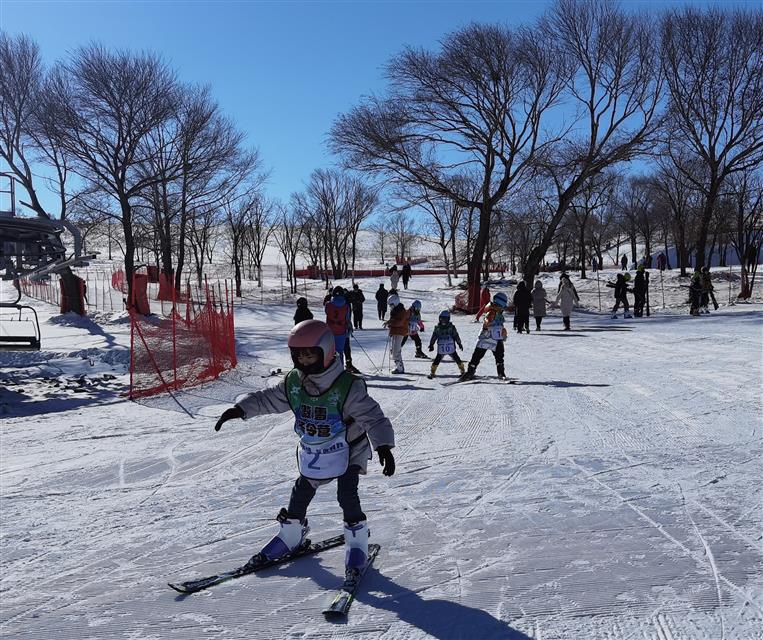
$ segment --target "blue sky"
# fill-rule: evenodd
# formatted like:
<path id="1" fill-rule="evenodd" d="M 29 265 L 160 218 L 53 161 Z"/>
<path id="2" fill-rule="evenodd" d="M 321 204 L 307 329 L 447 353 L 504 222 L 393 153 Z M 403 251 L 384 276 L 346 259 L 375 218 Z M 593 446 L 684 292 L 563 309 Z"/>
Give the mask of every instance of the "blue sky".
<path id="1" fill-rule="evenodd" d="M 95 41 L 111 47 L 160 52 L 184 81 L 210 85 L 215 98 L 260 151 L 264 166 L 272 171 L 267 194 L 286 200 L 291 192 L 301 189 L 313 169 L 333 165 L 336 160 L 326 150 L 326 135 L 336 115 L 351 108 L 365 94 L 383 91 L 382 66 L 406 44 L 434 48 L 445 34 L 472 21 L 495 21 L 517 24 L 534 20 L 550 3 L 545 0 L 447 2 L 433 1 L 338 2 L 174 1 L 70 1 L 0 0 L 0 28 L 11 34 L 25 33 L 37 41 L 47 62 L 53 62 L 79 46 Z M 685 3 L 645 0 L 622 3 L 631 9 L 655 9 Z"/>

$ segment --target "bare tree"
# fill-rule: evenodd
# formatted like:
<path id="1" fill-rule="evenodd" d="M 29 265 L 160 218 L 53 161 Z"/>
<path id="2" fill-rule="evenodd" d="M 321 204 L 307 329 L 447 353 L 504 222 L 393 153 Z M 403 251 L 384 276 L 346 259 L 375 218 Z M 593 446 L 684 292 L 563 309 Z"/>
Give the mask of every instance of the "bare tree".
<path id="1" fill-rule="evenodd" d="M 731 243 L 738 257 L 741 267 L 741 290 L 738 297 L 742 299 L 748 299 L 752 296 L 761 248 L 763 248 L 763 177 L 759 174 L 751 171 L 739 172 L 729 180 L 731 191 L 731 198 L 733 205 L 733 232 L 731 236 Z"/>
<path id="2" fill-rule="evenodd" d="M 627 161 L 650 150 L 654 143 L 658 123 L 657 110 L 662 91 L 662 81 L 654 32 L 649 17 L 626 14 L 613 3 L 596 0 L 557 0 L 553 10 L 541 21 L 541 28 L 555 44 L 554 55 L 562 57 L 575 68 L 566 85 L 566 96 L 576 109 L 580 117 L 569 126 L 569 132 L 539 164 L 543 172 L 553 180 L 556 188 L 556 207 L 539 244 L 533 249 L 524 267 L 524 281 L 531 286 L 543 259 L 568 211 L 573 199 L 591 177 L 620 162 Z"/>
<path id="3" fill-rule="evenodd" d="M 336 120 L 331 132 L 331 147 L 343 156 L 347 166 L 382 175 L 395 183 L 418 185 L 437 195 L 449 198 L 460 206 L 479 210 L 479 223 L 469 267 L 469 306 L 476 309 L 479 299 L 480 270 L 488 239 L 493 209 L 512 187 L 524 179 L 540 146 L 542 116 L 554 104 L 562 84 L 563 68 L 543 35 L 527 30 L 512 31 L 501 26 L 473 24 L 447 36 L 439 52 L 406 49 L 388 64 L 387 73 L 391 86 L 387 98 L 371 98 Z M 476 199 L 461 190 L 452 177 L 470 168 L 479 176 L 480 196 Z"/>
<path id="4" fill-rule="evenodd" d="M 140 169 L 145 160 L 150 135 L 171 118 L 176 110 L 177 100 L 175 79 L 166 65 L 156 56 L 145 54 L 136 55 L 125 52 L 110 52 L 97 44 L 77 51 L 69 62 L 60 64 L 55 68 L 47 85 L 46 100 L 55 114 L 55 133 L 62 146 L 72 157 L 72 169 L 88 183 L 96 185 L 118 203 L 125 244 L 125 269 L 131 293 L 135 248 L 133 233 L 133 207 L 139 194 L 168 178 L 160 175 L 148 175 Z"/>
<path id="5" fill-rule="evenodd" d="M 274 215 L 275 203 L 264 199 L 260 194 L 250 200 L 249 207 L 248 227 L 245 236 L 245 243 L 251 260 L 254 267 L 259 288 L 263 288 L 262 271 L 263 261 L 268 241 L 274 230 Z"/>
<path id="6" fill-rule="evenodd" d="M 304 232 L 304 213 L 299 205 L 299 201 L 292 199 L 291 206 L 287 208 L 279 203 L 275 204 L 274 209 L 276 216 L 274 235 L 278 246 L 284 258 L 291 293 L 297 293 L 296 258 L 299 251 L 302 236 Z"/>
<path id="7" fill-rule="evenodd" d="M 586 279 L 586 264 L 587 260 L 586 247 L 590 245 L 590 225 L 597 211 L 606 208 L 613 196 L 614 175 L 602 173 L 591 177 L 583 186 L 570 205 L 572 216 L 577 233 L 579 259 L 580 279 Z"/>
<path id="8" fill-rule="evenodd" d="M 695 267 L 706 265 L 706 249 L 713 211 L 725 180 L 731 175 L 759 165 L 763 160 L 763 12 L 759 10 L 726 9 L 686 7 L 666 13 L 662 23 L 662 65 L 669 92 L 667 129 L 668 151 L 676 160 L 675 165 L 703 196 L 697 235 Z M 701 163 L 702 171 L 686 170 L 686 156 Z"/>

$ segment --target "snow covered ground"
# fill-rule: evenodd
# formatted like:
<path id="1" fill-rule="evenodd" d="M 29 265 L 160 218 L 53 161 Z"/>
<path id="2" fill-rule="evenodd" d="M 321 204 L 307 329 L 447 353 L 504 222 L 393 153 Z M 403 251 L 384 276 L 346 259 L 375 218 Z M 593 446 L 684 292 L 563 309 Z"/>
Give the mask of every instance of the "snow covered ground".
<path id="1" fill-rule="evenodd" d="M 763 639 L 763 400 L 763 304 L 736 305 L 697 319 L 679 305 L 687 290 L 671 287 L 668 304 L 650 319 L 612 320 L 597 312 L 596 281 L 577 285 L 588 311 L 573 316 L 573 332 L 562 332 L 558 311 L 545 321 L 542 333 L 508 335 L 507 371 L 519 384 L 482 383 L 446 386 L 457 374 L 455 365 L 444 361 L 437 381 L 427 380 L 428 362 L 413 359 L 413 344 L 405 345 L 407 375 L 369 374 L 368 387 L 392 420 L 397 432 L 397 474 L 385 479 L 376 460 L 361 481 L 361 499 L 381 553 L 345 624 L 328 623 L 319 615 L 329 592 L 341 581 L 343 554 L 338 549 L 183 598 L 165 584 L 230 568 L 248 558 L 272 533 L 277 510 L 286 503 L 295 474 L 293 421 L 287 414 L 225 424 L 220 434 L 212 431 L 216 417 L 238 394 L 276 382 L 261 375 L 290 365 L 285 340 L 294 308 L 248 302 L 236 311 L 240 367 L 212 385 L 134 403 L 126 401 L 129 325 L 118 315 L 101 315 L 92 320 L 57 316 L 54 308 L 40 303 L 43 352 L 0 353 L 0 637 L 11 639 L 319 638 L 416 639 Z M 342 519 L 332 486 L 318 492 L 309 515 L 314 539 L 339 533 Z M 428 332 L 439 310 L 452 302 L 454 291 L 440 291 L 438 278 L 415 278 L 403 300 L 421 299 Z M 371 299 L 379 281 L 366 281 L 366 329 L 356 337 L 377 365 L 387 345 Z M 479 328 L 464 316 L 455 318 L 469 357 Z M 372 366 L 354 342 L 354 364 L 370 373 Z M 477 373 L 494 375 L 493 360 L 488 353 Z M 547 275 L 547 288 L 556 291 L 556 275 Z"/>

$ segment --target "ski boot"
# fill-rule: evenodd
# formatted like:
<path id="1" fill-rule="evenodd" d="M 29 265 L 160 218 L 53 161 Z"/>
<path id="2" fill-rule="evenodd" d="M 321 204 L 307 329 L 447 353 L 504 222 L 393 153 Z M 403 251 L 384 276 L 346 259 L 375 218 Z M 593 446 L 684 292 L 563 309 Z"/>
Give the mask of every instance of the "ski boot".
<path id="1" fill-rule="evenodd" d="M 272 540 L 265 545 L 259 554 L 270 560 L 276 560 L 298 549 L 304 544 L 309 528 L 307 519 L 301 520 L 289 519 L 287 510 L 282 507 L 276 519 L 280 524 L 280 531 Z"/>
<path id="2" fill-rule="evenodd" d="M 427 376 L 429 380 L 435 378 L 438 365 L 432 364 L 430 374 Z"/>
<path id="3" fill-rule="evenodd" d="M 464 381 L 470 380 L 474 378 L 476 373 L 476 367 L 474 367 L 470 364 L 467 371 L 460 376 L 459 381 L 463 382 Z"/>
<path id="4" fill-rule="evenodd" d="M 507 379 L 505 373 L 505 369 L 503 364 L 497 366 L 497 376 L 499 380 L 501 380 L 505 381 Z"/>
<path id="5" fill-rule="evenodd" d="M 344 532 L 346 553 L 345 554 L 345 584 L 351 583 L 355 581 L 365 565 L 368 557 L 368 540 L 370 533 L 366 519 L 355 523 L 344 523 Z"/>
<path id="6" fill-rule="evenodd" d="M 391 374 L 397 375 L 398 374 L 403 374 L 405 373 L 404 368 L 400 366 L 396 366 L 391 372 Z"/>
<path id="7" fill-rule="evenodd" d="M 632 316 L 629 312 L 625 312 L 623 316 L 623 318 L 628 319 L 632 318 Z"/>
<path id="8" fill-rule="evenodd" d="M 359 374 L 361 373 L 358 369 L 354 367 L 352 363 L 348 361 L 345 366 L 345 370 L 350 373 L 355 374 Z"/>
<path id="9" fill-rule="evenodd" d="M 614 312 L 611 316 L 611 319 L 617 319 L 618 317 L 619 316 L 615 313 Z"/>
<path id="10" fill-rule="evenodd" d="M 431 358 L 422 351 L 420 349 L 416 351 L 415 356 L 416 358 L 425 359 L 429 359 Z"/>

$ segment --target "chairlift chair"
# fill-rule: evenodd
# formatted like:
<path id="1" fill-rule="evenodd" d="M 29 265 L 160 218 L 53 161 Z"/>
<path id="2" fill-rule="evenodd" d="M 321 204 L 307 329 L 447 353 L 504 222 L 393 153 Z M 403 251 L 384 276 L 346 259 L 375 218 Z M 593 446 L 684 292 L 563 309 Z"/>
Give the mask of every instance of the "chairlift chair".
<path id="1" fill-rule="evenodd" d="M 0 351 L 40 350 L 41 344 L 40 340 L 41 336 L 38 317 L 35 309 L 27 305 L 19 304 L 21 293 L 20 288 L 14 283 L 17 293 L 17 298 L 13 302 L 0 301 Z"/>

